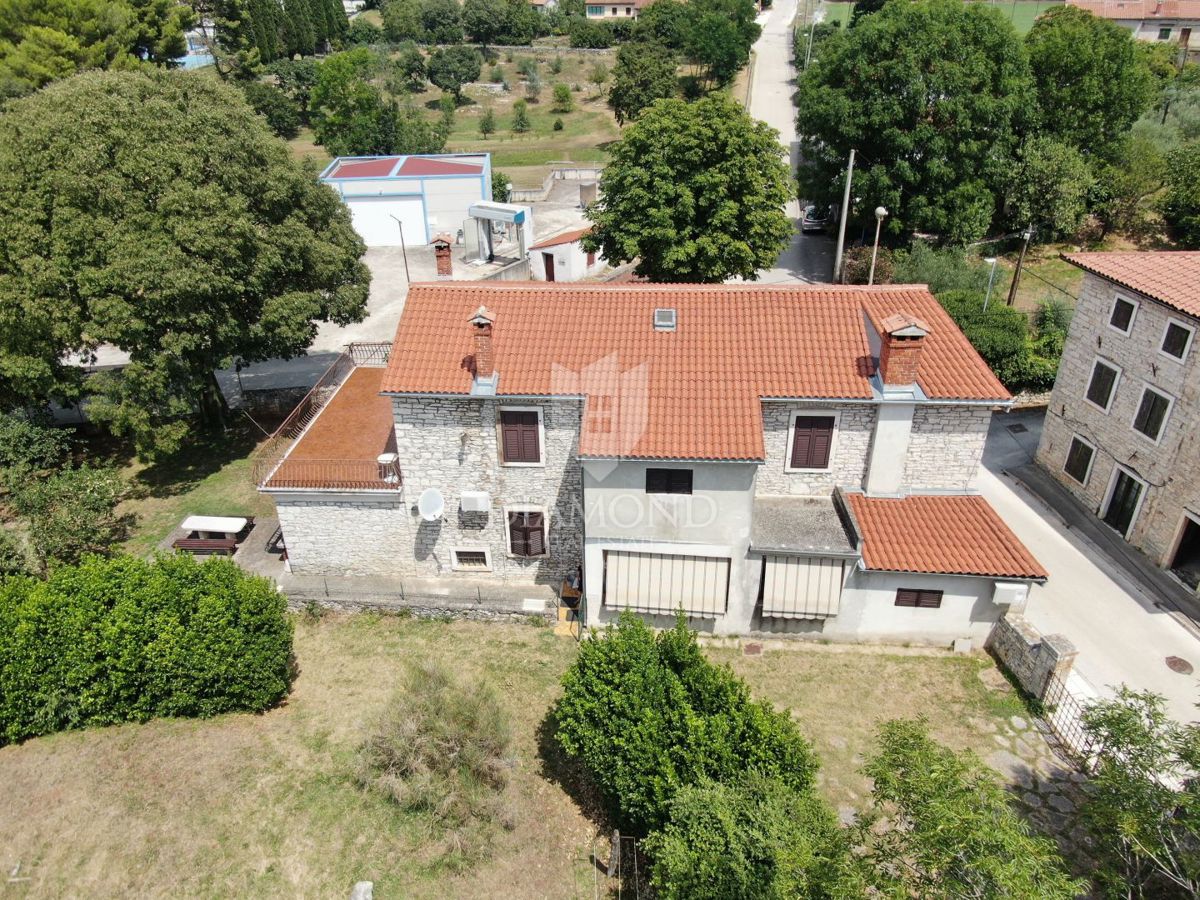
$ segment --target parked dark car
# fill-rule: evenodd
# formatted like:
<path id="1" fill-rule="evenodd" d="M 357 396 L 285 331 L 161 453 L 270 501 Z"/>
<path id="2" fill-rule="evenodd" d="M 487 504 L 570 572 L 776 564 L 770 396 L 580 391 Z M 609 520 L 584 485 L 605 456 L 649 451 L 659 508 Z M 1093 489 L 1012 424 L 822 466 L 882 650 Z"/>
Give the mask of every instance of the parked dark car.
<path id="1" fill-rule="evenodd" d="M 833 216 L 831 207 L 820 207 L 813 205 L 807 205 L 804 210 L 801 225 L 801 233 L 824 233 L 833 223 Z"/>

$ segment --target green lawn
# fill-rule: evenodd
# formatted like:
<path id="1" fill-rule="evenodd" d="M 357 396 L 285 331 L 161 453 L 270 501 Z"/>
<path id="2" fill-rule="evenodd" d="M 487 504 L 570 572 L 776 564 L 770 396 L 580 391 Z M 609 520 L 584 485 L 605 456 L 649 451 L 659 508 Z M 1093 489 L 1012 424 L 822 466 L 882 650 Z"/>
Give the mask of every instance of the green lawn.
<path id="1" fill-rule="evenodd" d="M 1049 9 L 1063 4 L 1054 0 L 1009 0 L 1009 2 L 991 2 L 991 0 L 972 0 L 972 2 L 986 2 L 998 9 L 1011 20 L 1019 34 L 1023 35 L 1029 31 L 1037 17 Z M 854 4 L 850 2 L 827 2 L 821 4 L 820 8 L 824 13 L 824 22 L 839 22 L 846 28 L 849 24 Z"/>
<path id="2" fill-rule="evenodd" d="M 7 885 L 10 896 L 159 896 L 345 897 L 356 880 L 374 880 L 377 898 L 592 898 L 597 874 L 588 857 L 595 848 L 605 860 L 607 825 L 586 813 L 595 804 L 546 736 L 545 718 L 576 650 L 575 641 L 529 625 L 427 622 L 388 616 L 331 614 L 319 619 L 298 615 L 295 651 L 299 677 L 285 705 L 261 715 L 235 714 L 208 720 L 167 720 L 49 736 L 0 749 L 0 781 L 5 787 L 5 803 L 0 805 L 0 842 L 8 868 L 20 860 L 27 882 Z M 861 805 L 867 786 L 858 771 L 876 723 L 884 717 L 925 714 L 935 735 L 953 747 L 986 751 L 1007 717 L 1022 712 L 1014 695 L 988 689 L 980 675 L 998 679 L 989 658 L 917 655 L 874 648 L 803 646 L 749 657 L 729 648 L 708 651 L 746 677 L 757 695 L 789 708 L 822 757 L 822 788 L 833 803 Z M 514 732 L 511 778 L 505 797 L 513 830 L 495 832 L 489 857 L 466 871 L 451 872 L 440 861 L 442 834 L 425 814 L 403 813 L 355 785 L 355 751 L 370 721 L 403 680 L 407 663 L 443 663 L 466 682 L 494 685 Z"/>

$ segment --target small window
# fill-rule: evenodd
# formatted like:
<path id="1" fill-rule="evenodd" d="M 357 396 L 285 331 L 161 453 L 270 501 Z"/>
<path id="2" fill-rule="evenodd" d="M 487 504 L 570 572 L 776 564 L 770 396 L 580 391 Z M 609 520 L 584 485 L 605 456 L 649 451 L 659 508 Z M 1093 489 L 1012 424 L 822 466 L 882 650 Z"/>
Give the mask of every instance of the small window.
<path id="1" fill-rule="evenodd" d="M 676 469 L 650 468 L 646 471 L 646 493 L 692 494 L 693 489 L 693 471 L 689 469 Z"/>
<path id="2" fill-rule="evenodd" d="M 1133 321 L 1138 306 L 1135 302 L 1123 297 L 1117 297 L 1111 309 L 1109 324 L 1113 329 L 1127 335 L 1131 332 Z"/>
<path id="3" fill-rule="evenodd" d="M 625 15 L 627 16 L 631 15 L 632 11 L 632 7 L 626 7 L 625 10 Z"/>
<path id="4" fill-rule="evenodd" d="M 1141 401 L 1134 419 L 1133 428 L 1153 441 L 1157 442 L 1161 436 L 1171 404 L 1170 398 L 1147 386 L 1143 392 Z"/>
<path id="5" fill-rule="evenodd" d="M 541 464 L 540 429 L 540 417 L 537 410 L 500 410 L 501 451 L 503 462 L 511 464 Z"/>
<path id="6" fill-rule="evenodd" d="M 1109 410 L 1119 375 L 1119 369 L 1100 360 L 1096 360 L 1086 394 L 1086 399 L 1106 412 Z"/>
<path id="7" fill-rule="evenodd" d="M 653 326 L 656 331 L 675 331 L 677 322 L 676 310 L 672 308 L 657 308 L 654 312 Z"/>
<path id="8" fill-rule="evenodd" d="M 453 569 L 461 571 L 490 571 L 491 568 L 489 554 L 486 549 L 455 549 L 451 551 Z"/>
<path id="9" fill-rule="evenodd" d="M 618 8 L 614 6 L 615 7 L 611 7 L 611 14 L 616 17 L 618 10 Z"/>
<path id="10" fill-rule="evenodd" d="M 1068 452 L 1064 470 L 1071 478 L 1081 484 L 1086 484 L 1094 456 L 1094 447 L 1087 443 L 1077 436 L 1073 436 Z"/>
<path id="11" fill-rule="evenodd" d="M 587 14 L 590 16 L 603 16 L 603 6 L 587 6 Z"/>
<path id="12" fill-rule="evenodd" d="M 1183 360 L 1187 354 L 1193 334 L 1192 328 L 1176 321 L 1170 320 L 1165 328 L 1160 349 L 1165 354 L 1179 360 Z"/>
<path id="13" fill-rule="evenodd" d="M 944 591 L 938 590 L 928 590 L 898 589 L 896 593 L 895 606 L 930 609 L 940 608 Z"/>
<path id="14" fill-rule="evenodd" d="M 513 556 L 522 557 L 539 557 L 547 554 L 547 543 L 545 531 L 545 515 L 540 512 L 521 511 L 508 513 L 510 551 Z"/>
<path id="15" fill-rule="evenodd" d="M 791 469 L 828 469 L 830 454 L 835 425 L 835 416 L 818 416 L 796 415 L 793 427 L 791 456 L 789 461 Z"/>
<path id="16" fill-rule="evenodd" d="M 1172 31 L 1172 28 L 1168 27 L 1161 27 L 1158 32 L 1158 41 L 1166 41 L 1170 39 Z"/>

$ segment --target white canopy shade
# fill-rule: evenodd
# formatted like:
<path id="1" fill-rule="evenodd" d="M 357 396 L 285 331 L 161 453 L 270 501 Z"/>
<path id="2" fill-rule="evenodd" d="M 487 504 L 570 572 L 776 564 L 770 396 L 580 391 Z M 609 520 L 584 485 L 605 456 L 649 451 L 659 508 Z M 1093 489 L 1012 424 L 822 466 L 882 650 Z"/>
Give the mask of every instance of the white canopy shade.
<path id="1" fill-rule="evenodd" d="M 181 527 L 186 531 L 215 532 L 231 534 L 236 534 L 242 531 L 247 525 L 247 519 L 238 517 L 227 517 L 194 515 L 186 518 L 183 522 Z"/>

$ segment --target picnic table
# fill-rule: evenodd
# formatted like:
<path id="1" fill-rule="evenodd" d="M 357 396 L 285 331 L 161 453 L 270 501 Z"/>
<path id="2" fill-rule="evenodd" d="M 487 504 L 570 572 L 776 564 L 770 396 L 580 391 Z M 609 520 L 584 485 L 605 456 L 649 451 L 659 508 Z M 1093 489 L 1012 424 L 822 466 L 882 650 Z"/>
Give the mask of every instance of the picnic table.
<path id="1" fill-rule="evenodd" d="M 173 548 L 194 553 L 214 553 L 231 555 L 235 552 L 239 538 L 254 522 L 253 517 L 230 517 L 193 515 L 186 518 L 180 526 L 187 533 L 185 537 L 176 540 L 172 543 Z"/>

